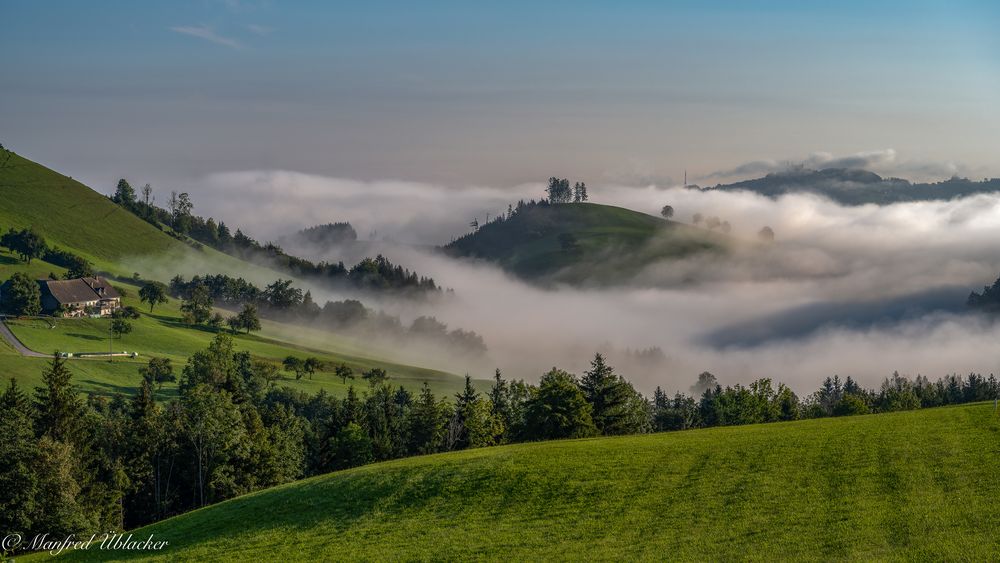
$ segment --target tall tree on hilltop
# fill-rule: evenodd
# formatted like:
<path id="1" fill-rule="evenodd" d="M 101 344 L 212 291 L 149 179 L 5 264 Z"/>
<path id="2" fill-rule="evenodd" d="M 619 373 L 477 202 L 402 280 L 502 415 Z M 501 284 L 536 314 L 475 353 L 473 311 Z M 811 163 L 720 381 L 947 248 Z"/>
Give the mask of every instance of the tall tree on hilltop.
<path id="1" fill-rule="evenodd" d="M 549 184 L 546 190 L 550 203 L 567 203 L 571 201 L 573 195 L 570 189 L 569 180 L 567 179 L 560 179 L 552 176 L 549 180 Z"/>
<path id="2" fill-rule="evenodd" d="M 134 208 L 136 201 L 136 194 L 134 189 L 126 179 L 123 178 L 118 181 L 115 193 L 112 198 L 113 201 L 118 204 L 130 209 Z"/>

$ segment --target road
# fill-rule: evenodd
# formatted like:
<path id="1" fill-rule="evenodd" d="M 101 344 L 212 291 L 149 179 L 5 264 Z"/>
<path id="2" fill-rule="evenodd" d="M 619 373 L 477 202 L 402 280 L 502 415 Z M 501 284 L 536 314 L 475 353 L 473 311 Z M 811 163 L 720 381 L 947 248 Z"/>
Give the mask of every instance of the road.
<path id="1" fill-rule="evenodd" d="M 29 357 L 44 358 L 50 357 L 50 355 L 42 354 L 31 350 L 24 346 L 10 330 L 6 324 L 4 319 L 0 316 L 0 336 L 17 351 L 23 356 Z"/>

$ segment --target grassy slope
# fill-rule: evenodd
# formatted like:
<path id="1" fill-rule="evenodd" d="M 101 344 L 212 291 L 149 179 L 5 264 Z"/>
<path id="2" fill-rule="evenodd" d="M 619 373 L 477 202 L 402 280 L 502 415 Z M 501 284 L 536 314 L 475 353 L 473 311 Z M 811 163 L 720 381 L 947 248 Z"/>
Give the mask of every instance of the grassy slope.
<path id="1" fill-rule="evenodd" d="M 508 559 L 513 560 L 580 559 L 759 560 L 815 559 L 990 560 L 1000 551 L 1000 483 L 1000 420 L 989 403 L 911 412 L 691 431 L 645 436 L 525 444 L 406 459 L 339 472 L 253 494 L 143 528 L 136 533 L 170 541 L 170 548 L 161 556 L 183 560 L 291 560 Z"/>
<path id="2" fill-rule="evenodd" d="M 208 248 L 196 250 L 132 215 L 82 184 L 13 153 L 0 150 L 0 228 L 35 226 L 50 244 L 68 249 L 91 260 L 102 270 L 125 276 L 137 270 L 146 277 L 158 277 L 146 269 L 154 263 L 161 279 L 177 272 L 225 272 L 271 281 L 282 275 L 241 261 Z M 120 361 L 80 360 L 71 363 L 76 383 L 83 391 L 104 394 L 117 391 L 131 392 L 138 384 L 137 368 L 150 354 L 173 358 L 180 366 L 192 352 L 206 348 L 214 333 L 181 325 L 177 301 L 173 301 L 135 322 L 133 332 L 114 348 L 138 352 L 144 357 L 132 362 Z M 343 336 L 264 321 L 264 329 L 259 335 L 237 336 L 237 346 L 260 357 L 278 362 L 288 355 L 315 355 L 331 363 L 345 362 L 359 372 L 374 366 L 385 367 L 393 380 L 416 391 L 425 379 L 437 393 L 452 393 L 461 389 L 462 379 L 443 372 L 376 360 L 354 341 Z M 107 351 L 107 320 L 63 320 L 57 320 L 55 330 L 42 322 L 11 322 L 12 331 L 30 348 L 39 351 Z M 0 376 L 14 376 L 27 386 L 38 384 L 45 361 L 21 357 L 4 343 L 0 343 Z M 0 281 L 19 270 L 37 278 L 64 274 L 64 269 L 37 259 L 28 266 L 6 251 L 0 251 Z M 313 392 L 322 388 L 339 395 L 347 388 L 329 372 L 318 374 L 314 380 L 285 380 L 278 384 Z M 138 287 L 115 282 L 129 291 L 126 303 L 148 310 L 137 301 Z M 174 392 L 166 386 L 164 396 Z"/>
<path id="3" fill-rule="evenodd" d="M 623 208 L 589 203 L 531 207 L 502 223 L 489 223 L 473 235 L 454 242 L 444 249 L 450 254 L 489 260 L 526 279 L 557 282 L 606 284 L 624 281 L 654 260 L 683 257 L 704 250 L 720 250 L 724 245 L 724 237 L 703 230 Z M 559 234 L 570 233 L 576 237 L 579 249 L 565 252 L 560 245 Z"/>

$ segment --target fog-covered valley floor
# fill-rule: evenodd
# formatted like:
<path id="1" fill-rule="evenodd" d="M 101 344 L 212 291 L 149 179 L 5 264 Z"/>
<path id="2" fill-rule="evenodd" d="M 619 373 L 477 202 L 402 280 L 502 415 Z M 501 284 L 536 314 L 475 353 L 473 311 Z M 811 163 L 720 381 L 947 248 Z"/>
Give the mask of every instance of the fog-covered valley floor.
<path id="1" fill-rule="evenodd" d="M 539 287 L 511 277 L 493 265 L 448 258 L 433 249 L 469 231 L 468 222 L 505 212 L 509 203 L 544 195 L 542 185 L 454 188 L 404 182 L 359 182 L 280 171 L 213 174 L 190 188 L 203 213 L 248 226 L 251 236 L 272 241 L 306 226 L 337 221 L 351 221 L 363 241 L 341 248 L 285 248 L 308 258 L 350 262 L 377 251 L 455 292 L 428 305 L 386 300 L 373 304 L 406 320 L 427 313 L 452 326 L 476 331 L 485 338 L 490 354 L 481 361 L 460 360 L 412 350 L 400 351 L 406 358 L 484 378 L 497 366 L 507 375 L 532 380 L 554 365 L 579 373 L 596 350 L 605 351 L 620 370 L 646 392 L 659 385 L 670 391 L 686 390 L 701 371 L 711 371 L 726 385 L 768 376 L 804 393 L 816 388 L 823 378 L 839 373 L 873 387 L 894 371 L 913 376 L 997 371 L 1000 350 L 996 348 L 1000 327 L 964 309 L 969 292 L 993 281 L 1000 272 L 1000 196 L 980 196 L 954 201 L 844 207 L 815 196 L 793 195 L 774 200 L 747 193 L 612 186 L 591 186 L 591 200 L 657 215 L 663 204 L 675 207 L 674 220 L 690 223 L 695 212 L 731 223 L 732 249 L 727 255 L 648 264 L 641 274 L 614 288 Z M 665 357 L 641 359 L 627 351 L 659 347 Z M 760 242 L 756 233 L 766 224 L 777 234 L 773 243 Z M 318 301 L 343 297 L 313 288 Z"/>

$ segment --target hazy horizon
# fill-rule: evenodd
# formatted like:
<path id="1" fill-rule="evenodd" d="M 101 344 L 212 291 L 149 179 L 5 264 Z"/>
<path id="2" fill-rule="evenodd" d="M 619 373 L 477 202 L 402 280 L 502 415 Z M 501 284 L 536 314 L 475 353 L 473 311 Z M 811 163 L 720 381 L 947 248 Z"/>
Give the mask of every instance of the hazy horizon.
<path id="1" fill-rule="evenodd" d="M 318 2 L 202 1 L 160 5 L 110 2 L 97 5 L 7 1 L 0 27 L 0 47 L 6 55 L 0 110 L 0 143 L 108 192 L 120 176 L 167 191 L 219 173 L 255 170 L 289 171 L 368 182 L 397 180 L 449 186 L 516 186 L 555 174 L 582 178 L 593 184 L 677 185 L 686 171 L 693 182 L 748 175 L 785 163 L 874 154 L 882 172 L 934 180 L 956 173 L 976 178 L 1000 175 L 993 152 L 1000 116 L 994 93 L 1000 89 L 1000 43 L 995 32 L 1000 10 L 990 2 L 848 2 L 829 7 L 785 1 L 745 7 L 742 3 L 506 3 L 502 8 L 460 3 L 342 5 Z"/>

